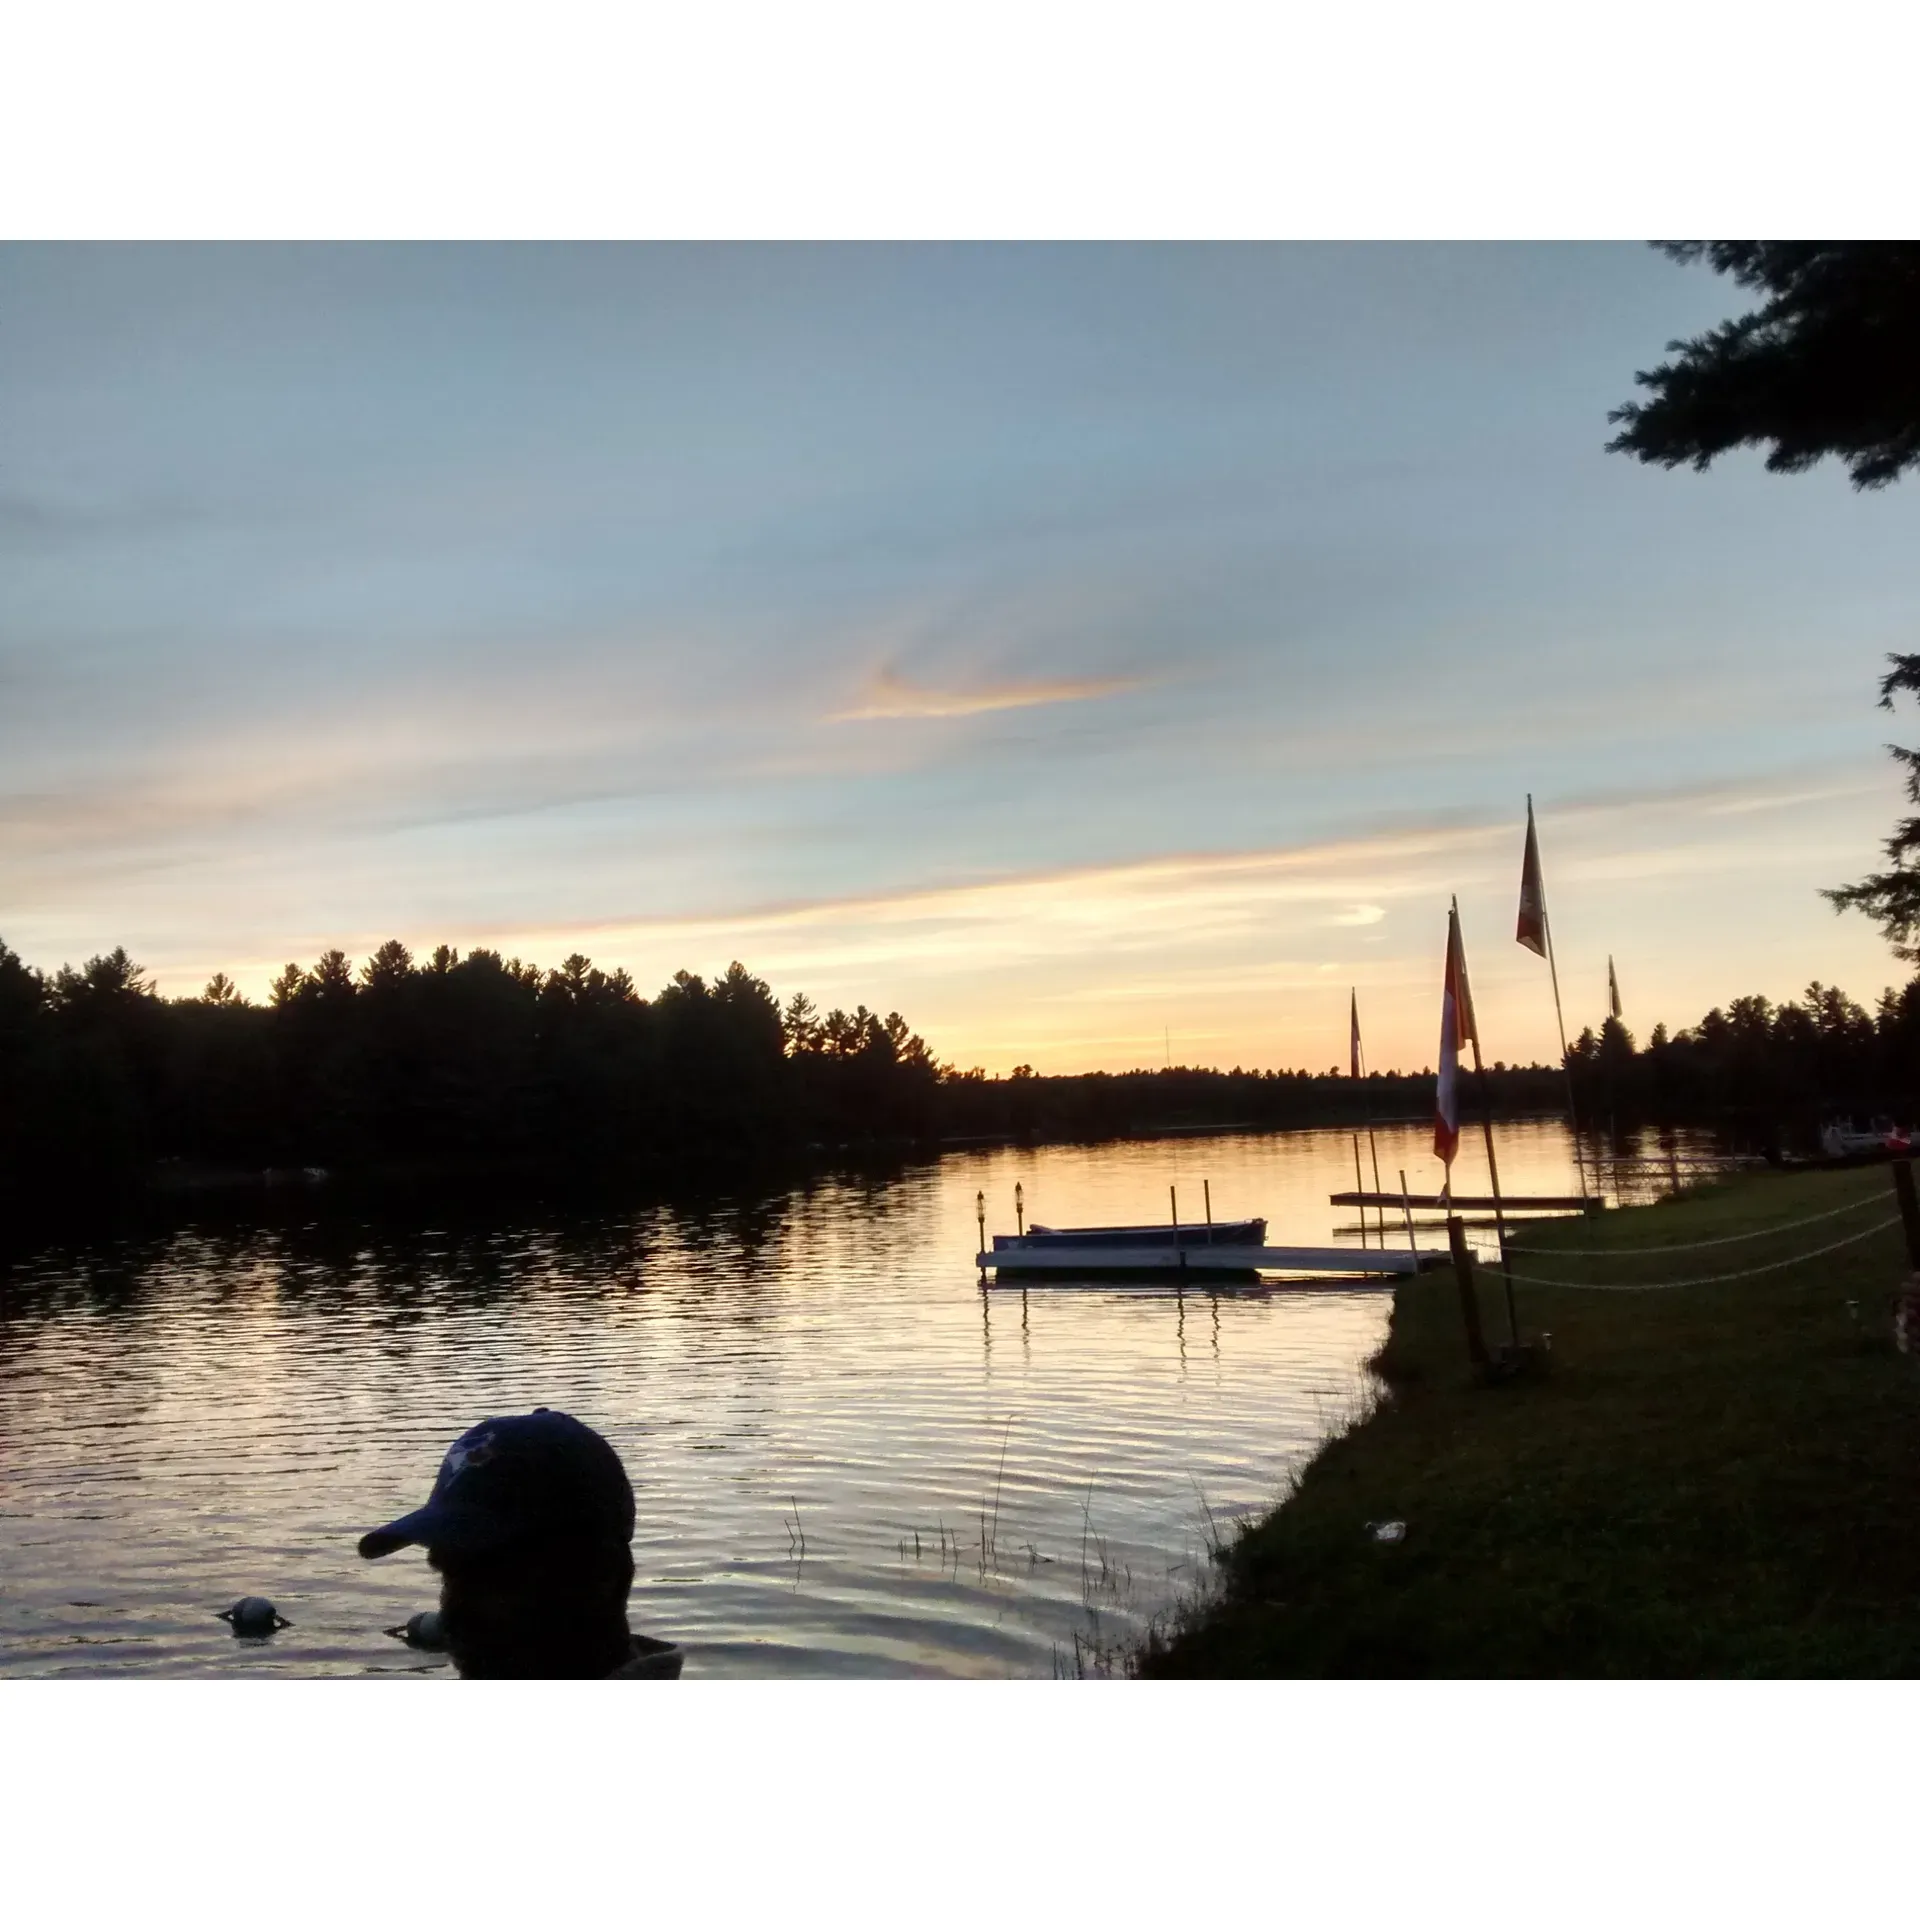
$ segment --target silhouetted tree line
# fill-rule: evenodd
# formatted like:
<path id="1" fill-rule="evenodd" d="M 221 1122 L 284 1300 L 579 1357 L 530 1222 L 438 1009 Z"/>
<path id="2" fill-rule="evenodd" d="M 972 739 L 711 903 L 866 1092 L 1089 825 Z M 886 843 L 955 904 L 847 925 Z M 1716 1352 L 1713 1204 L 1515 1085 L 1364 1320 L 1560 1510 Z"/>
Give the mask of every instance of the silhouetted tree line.
<path id="1" fill-rule="evenodd" d="M 1765 1139 L 1810 1135 L 1823 1117 L 1846 1111 L 1920 1121 L 1920 981 L 1919 977 L 1900 990 L 1887 989 L 1871 1013 L 1835 987 L 1813 982 L 1799 999 L 1775 1005 L 1762 996 L 1742 996 L 1674 1035 L 1657 1025 L 1644 1049 L 1615 1017 L 1584 1031 L 1568 1051 L 1574 1098 L 1583 1130 L 1653 1122 L 1717 1125 Z M 1373 1073 L 1361 1084 L 1340 1073 L 1181 1069 L 1046 1078 L 1020 1067 L 1003 1080 L 975 1073 L 946 1075 L 939 1094 L 945 1133 L 1095 1139 L 1186 1127 L 1283 1127 L 1429 1117 L 1435 1108 L 1434 1074 Z M 1558 1066 L 1495 1064 L 1485 1072 L 1485 1099 L 1495 1118 L 1566 1112 L 1568 1083 Z M 1466 1110 L 1477 1120 L 1482 1095 L 1470 1082 Z"/>
<path id="2" fill-rule="evenodd" d="M 266 1006 L 250 1005 L 222 973 L 196 998 L 164 999 L 122 949 L 46 978 L 0 943 L 0 1182 L 20 1193 L 69 1184 L 132 1183 L 167 1159 L 247 1168 L 483 1165 L 503 1161 L 594 1165 L 767 1154 L 823 1138 L 837 1143 L 928 1138 L 937 1130 L 938 1065 L 899 1015 L 817 1010 L 802 994 L 781 1008 L 766 985 L 737 963 L 711 983 L 685 971 L 648 999 L 623 969 L 606 973 L 578 954 L 551 971 L 483 949 L 438 948 L 421 964 L 396 940 L 356 970 L 339 950 L 279 975 Z"/>
<path id="3" fill-rule="evenodd" d="M 712 983 L 683 971 L 651 998 L 577 954 L 550 971 L 479 948 L 462 956 L 442 945 L 423 963 L 390 941 L 357 970 L 339 950 L 279 975 L 266 1006 L 250 1005 L 221 973 L 195 998 L 164 999 L 122 949 L 45 977 L 0 943 L 0 1193 L 15 1198 L 138 1183 L 166 1160 L 232 1168 L 480 1168 L 507 1162 L 602 1168 L 642 1162 L 751 1159 L 809 1146 L 905 1146 L 981 1137 L 1093 1140 L 1182 1128 L 1278 1128 L 1424 1118 L 1434 1110 L 1434 1075 L 1197 1069 L 1042 1076 L 1023 1066 L 1004 1078 L 942 1068 L 898 1013 L 819 1011 L 803 993 L 783 1005 L 738 962 Z M 1795 1002 L 1742 997 L 1675 1035 L 1657 1027 L 1644 1049 L 1616 1018 L 1581 1034 L 1569 1056 L 1583 1126 L 1668 1120 L 1799 1129 L 1842 1107 L 1920 1118 L 1920 977 L 1868 1010 L 1817 981 Z M 1494 1064 L 1484 1094 L 1496 1117 L 1564 1112 L 1567 1086 L 1558 1066 Z"/>
<path id="4" fill-rule="evenodd" d="M 1807 1132 L 1828 1114 L 1882 1112 L 1911 1121 L 1920 1107 L 1920 977 L 1899 990 L 1885 990 L 1871 1013 L 1837 988 L 1814 981 L 1797 1000 L 1772 1005 L 1764 996 L 1743 996 L 1675 1035 L 1656 1025 L 1644 1049 L 1615 1017 L 1582 1033 L 1569 1052 L 1582 1124 L 1674 1119 L 1752 1126 L 1766 1133 Z"/>
<path id="5" fill-rule="evenodd" d="M 1434 1073 L 1372 1073 L 1362 1083 L 1338 1072 L 1181 1068 L 1042 1077 L 1021 1066 L 1004 1078 L 988 1079 L 981 1071 L 947 1075 L 941 1086 L 946 1137 L 1024 1137 L 1089 1141 L 1186 1128 L 1269 1129 L 1321 1125 L 1360 1125 L 1371 1119 L 1430 1119 L 1436 1104 Z M 1485 1075 L 1487 1100 L 1496 1118 L 1566 1112 L 1566 1083 L 1558 1067 L 1492 1065 Z M 1469 1109 L 1478 1116 L 1478 1092 L 1471 1092 Z"/>

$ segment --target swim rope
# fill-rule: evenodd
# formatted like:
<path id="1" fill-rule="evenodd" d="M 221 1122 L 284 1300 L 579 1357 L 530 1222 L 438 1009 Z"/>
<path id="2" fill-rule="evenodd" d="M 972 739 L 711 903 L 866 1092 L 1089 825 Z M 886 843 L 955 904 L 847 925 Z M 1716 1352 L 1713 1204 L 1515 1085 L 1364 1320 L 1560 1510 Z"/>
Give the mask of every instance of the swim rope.
<path id="1" fill-rule="evenodd" d="M 1678 1290 L 1755 1277 L 1813 1260 L 1859 1243 L 1899 1223 L 1898 1213 L 1839 1240 L 1748 1269 L 1673 1280 L 1646 1282 L 1583 1282 L 1553 1279 L 1509 1269 L 1511 1278 L 1520 1283 L 1560 1290 L 1615 1292 L 1644 1292 Z M 1542 1249 L 1511 1249 L 1522 1254 Z M 1726 1244 L 1709 1241 L 1696 1243 L 1700 1245 Z"/>
<path id="2" fill-rule="evenodd" d="M 1768 1237 L 1803 1226 L 1815 1224 L 1884 1203 L 1887 1196 L 1882 1192 L 1825 1212 L 1800 1216 L 1769 1226 L 1733 1235 L 1682 1242 L 1659 1243 L 1631 1248 L 1610 1247 L 1530 1246 L 1512 1248 L 1529 1256 L 1576 1257 L 1639 1257 L 1651 1254 L 1680 1253 L 1735 1244 Z"/>

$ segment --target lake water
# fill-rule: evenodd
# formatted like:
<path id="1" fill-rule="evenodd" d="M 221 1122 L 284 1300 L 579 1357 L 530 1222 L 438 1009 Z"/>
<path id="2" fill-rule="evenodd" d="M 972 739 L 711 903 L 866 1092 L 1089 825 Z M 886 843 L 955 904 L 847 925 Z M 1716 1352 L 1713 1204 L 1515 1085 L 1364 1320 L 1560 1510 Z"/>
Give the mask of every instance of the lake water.
<path id="1" fill-rule="evenodd" d="M 840 1675 L 1038 1676 L 1099 1669 L 1205 1580 L 1211 1539 L 1274 1501 L 1332 1428 L 1362 1410 L 1391 1296 L 1280 1283 L 1238 1292 L 977 1286 L 975 1193 L 986 1192 L 989 1230 L 1012 1231 L 1017 1180 L 1032 1224 L 1064 1225 L 1163 1218 L 1170 1183 L 1196 1220 L 1208 1180 L 1215 1218 L 1265 1215 L 1271 1242 L 1324 1245 L 1353 1220 L 1326 1203 L 1355 1176 L 1351 1134 L 1307 1132 L 966 1152 L 883 1178 L 828 1176 L 768 1200 L 392 1222 L 330 1204 L 308 1217 L 45 1250 L 16 1261 L 0 1309 L 0 1673 L 54 1675 L 446 1675 L 381 1632 L 436 1602 L 435 1579 L 416 1550 L 366 1564 L 353 1551 L 359 1533 L 421 1502 L 448 1441 L 482 1415 L 550 1405 L 606 1432 L 627 1464 L 638 1502 L 632 1624 L 685 1645 L 687 1678 Z M 1567 1129 L 1544 1121 L 1501 1129 L 1502 1181 L 1512 1191 L 1566 1191 L 1574 1177 Z M 1427 1126 L 1379 1128 L 1382 1176 L 1435 1185 Z M 235 1641 L 214 1613 L 250 1593 L 266 1594 L 295 1625 L 264 1644 Z M 1484 1192 L 1483 1161 L 1464 1150 L 1455 1185 Z M 1646 1140 L 1646 1177 L 1664 1181 L 1667 1164 Z"/>

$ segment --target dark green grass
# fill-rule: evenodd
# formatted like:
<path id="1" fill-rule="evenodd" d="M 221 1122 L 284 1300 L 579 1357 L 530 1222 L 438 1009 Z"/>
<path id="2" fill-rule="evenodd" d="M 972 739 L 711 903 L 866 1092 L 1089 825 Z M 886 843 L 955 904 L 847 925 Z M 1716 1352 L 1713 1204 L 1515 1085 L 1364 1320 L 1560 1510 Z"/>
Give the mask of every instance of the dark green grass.
<path id="1" fill-rule="evenodd" d="M 1907 1261 L 1897 1224 L 1842 1252 L 1776 1273 L 1673 1293 L 1567 1292 L 1517 1284 L 1522 1337 L 1552 1333 L 1546 1374 L 1487 1388 L 1471 1379 L 1453 1274 L 1433 1273 L 1401 1285 L 1377 1370 L 1387 1388 L 1380 1408 L 1311 1463 L 1293 1496 L 1231 1546 L 1219 1601 L 1143 1651 L 1146 1676 L 1878 1676 L 1920 1673 L 1920 1365 L 1894 1350 L 1890 1320 Z M 1889 1173 L 1883 1167 L 1829 1175 L 1769 1175 L 1595 1222 L 1528 1226 L 1518 1244 L 1632 1247 L 1743 1232 L 1882 1193 L 1894 1211 Z M 1621 1284 L 1750 1267 L 1857 1232 L 1882 1216 L 1874 1209 L 1707 1253 L 1580 1260 L 1515 1259 L 1518 1270 Z M 1485 1272 L 1479 1289 L 1489 1341 L 1505 1336 L 1505 1310 L 1497 1273 Z M 1376 1544 L 1368 1523 L 1404 1519 L 1404 1542 Z"/>

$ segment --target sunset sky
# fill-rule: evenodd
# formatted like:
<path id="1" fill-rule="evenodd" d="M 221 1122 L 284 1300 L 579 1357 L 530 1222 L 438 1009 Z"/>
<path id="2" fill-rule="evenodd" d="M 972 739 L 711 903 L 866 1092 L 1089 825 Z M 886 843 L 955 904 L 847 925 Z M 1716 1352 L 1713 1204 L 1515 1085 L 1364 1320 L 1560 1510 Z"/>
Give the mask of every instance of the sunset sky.
<path id="1" fill-rule="evenodd" d="M 122 943 L 176 994 L 223 968 L 256 996 L 286 961 L 399 939 L 628 965 L 643 988 L 738 958 L 785 994 L 901 1011 L 943 1059 L 1000 1070 L 1195 1064 L 1322 1068 L 1345 1060 L 1347 990 L 1357 986 L 1374 1066 L 1432 1062 L 1447 899 L 1458 892 L 1489 1055 L 1553 1057 L 1547 969 L 1512 941 L 1526 793 L 1534 794 L 1571 1030 L 1602 1016 L 1609 952 L 1637 1035 L 1743 992 L 1792 995 L 1817 974 L 1866 1000 L 1905 974 L 1868 923 L 1835 916 L 1816 891 L 1866 872 L 1902 803 L 1886 740 L 1920 736 L 1920 718 L 1874 707 L 1884 654 L 1912 647 L 1920 550 L 1912 485 L 1857 496 L 1837 467 L 1784 479 L 1742 454 L 1704 474 L 1648 470 L 1601 451 L 1636 368 L 1745 303 L 1736 287 L 1634 245 L 1230 247 L 0 248 L 0 939 L 45 969 Z"/>

